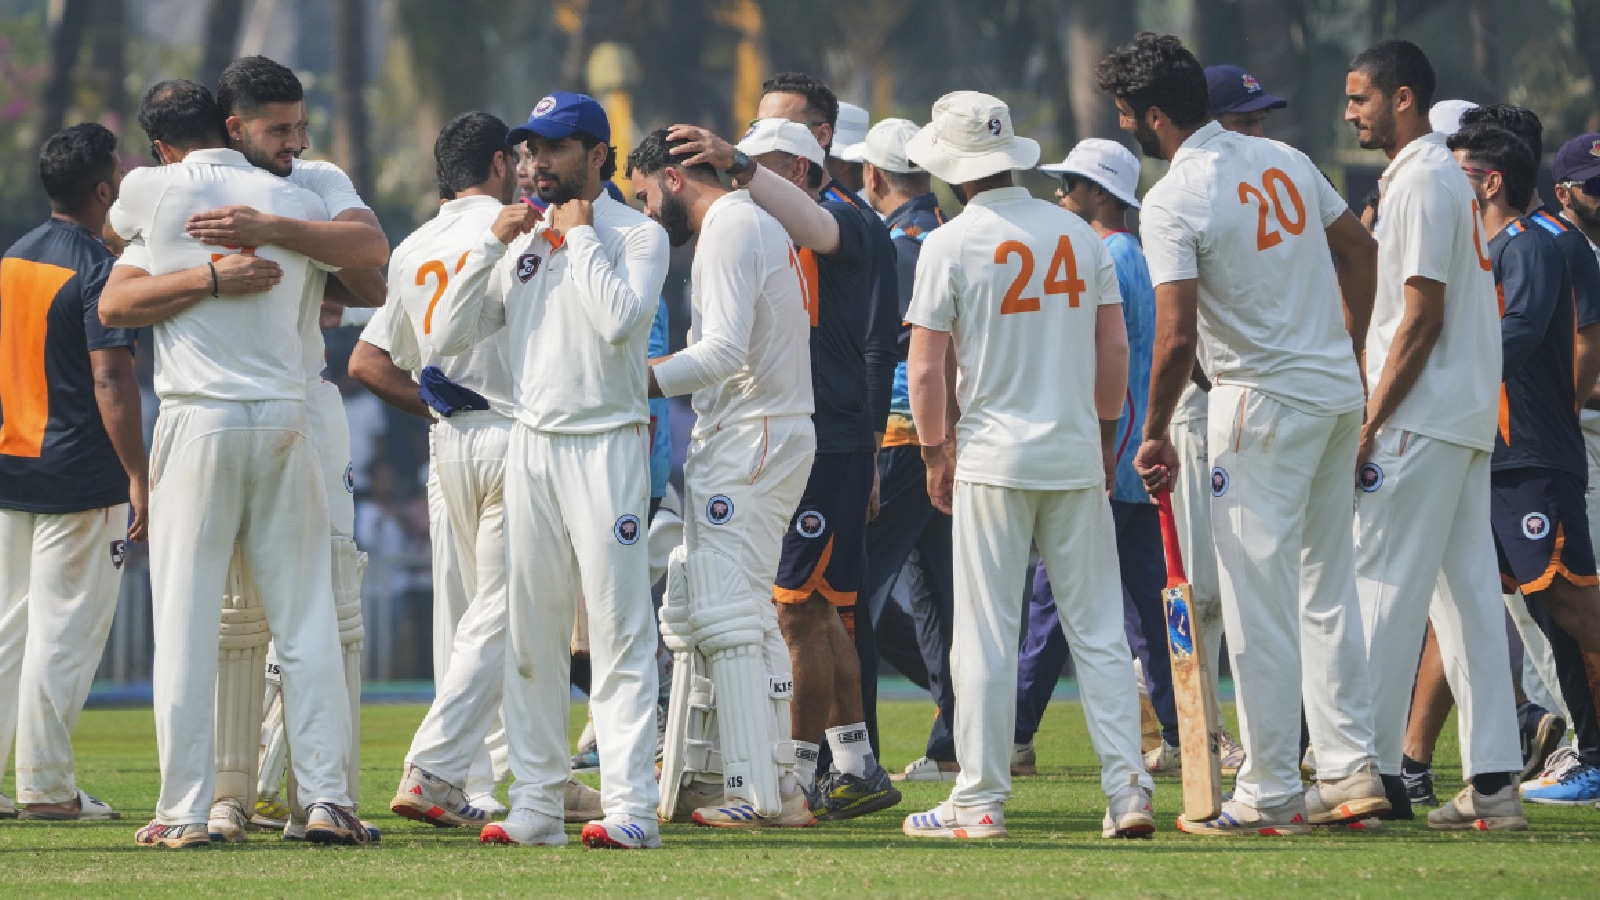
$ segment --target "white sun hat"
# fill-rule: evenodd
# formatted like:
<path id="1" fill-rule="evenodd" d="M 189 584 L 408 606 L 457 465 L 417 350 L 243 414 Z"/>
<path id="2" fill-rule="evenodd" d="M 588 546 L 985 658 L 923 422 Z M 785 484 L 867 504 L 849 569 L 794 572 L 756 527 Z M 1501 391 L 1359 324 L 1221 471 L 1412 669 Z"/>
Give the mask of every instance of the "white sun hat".
<path id="1" fill-rule="evenodd" d="M 922 172 L 921 168 L 906 157 L 906 145 L 921 129 L 915 122 L 900 118 L 887 118 L 875 124 L 868 132 L 863 145 L 863 161 L 870 163 L 876 168 L 888 172 L 902 174 Z"/>
<path id="2" fill-rule="evenodd" d="M 1042 165 L 1037 168 L 1042 172 L 1057 175 L 1070 174 L 1091 180 L 1136 210 L 1141 207 L 1135 195 L 1141 170 L 1139 162 L 1127 148 L 1114 141 L 1097 138 L 1090 138 L 1082 141 L 1073 148 L 1062 163 Z"/>
<path id="3" fill-rule="evenodd" d="M 906 145 L 907 158 L 949 184 L 959 184 L 978 180 L 1012 170 L 1033 168 L 1039 160 L 1039 146 L 1036 141 L 1016 135 L 1007 104 L 995 97 L 976 91 L 959 91 L 942 96 L 933 106 L 931 123 L 920 130 Z"/>
<path id="4" fill-rule="evenodd" d="M 866 110 L 853 104 L 840 101 L 832 144 L 831 153 L 835 158 L 848 162 L 859 163 L 863 161 L 864 144 L 868 132 L 869 116 Z"/>
<path id="5" fill-rule="evenodd" d="M 755 121 L 736 147 L 753 158 L 765 153 L 779 151 L 806 158 L 816 165 L 823 165 L 825 157 L 823 149 L 806 126 L 786 119 L 770 118 Z"/>

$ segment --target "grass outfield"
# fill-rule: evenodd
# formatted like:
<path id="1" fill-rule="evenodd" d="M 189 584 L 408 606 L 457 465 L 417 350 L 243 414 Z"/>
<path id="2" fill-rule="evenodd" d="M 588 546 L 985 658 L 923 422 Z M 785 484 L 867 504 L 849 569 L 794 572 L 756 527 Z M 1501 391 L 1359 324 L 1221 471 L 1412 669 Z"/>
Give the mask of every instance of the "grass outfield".
<path id="1" fill-rule="evenodd" d="M 909 840 L 899 833 L 902 814 L 931 807 L 944 797 L 949 785 L 909 785 L 901 808 L 872 817 L 797 831 L 734 833 L 665 825 L 666 850 L 652 853 L 595 852 L 575 844 L 559 849 L 481 847 L 474 831 L 441 830 L 396 818 L 385 808 L 422 706 L 369 706 L 363 715 L 364 813 L 384 831 L 382 844 L 365 849 L 288 845 L 272 834 L 257 835 L 246 845 L 195 853 L 136 848 L 132 832 L 150 818 L 158 783 L 153 732 L 149 710 L 85 711 L 77 735 L 81 784 L 123 812 L 125 820 L 104 824 L 0 822 L 0 880 L 12 895 L 409 896 L 555 895 L 592 897 L 694 896 L 789 897 L 812 896 L 1282 896 L 1294 891 L 1319 896 L 1595 896 L 1600 810 L 1529 806 L 1532 831 L 1519 834 L 1431 833 L 1420 823 L 1395 823 L 1382 834 L 1330 833 L 1288 838 L 1205 839 L 1177 834 L 1171 823 L 1181 802 L 1178 781 L 1160 778 L 1156 795 L 1159 829 L 1153 842 L 1104 841 L 1098 835 L 1104 804 L 1079 705 L 1054 705 L 1036 742 L 1042 775 L 1019 780 L 1007 811 L 1010 841 L 959 844 Z M 881 707 L 886 763 L 899 767 L 920 754 L 932 708 L 929 703 L 887 703 Z M 1443 794 L 1459 776 L 1452 724 L 1440 755 Z M 574 736 L 584 711 L 574 708 Z"/>

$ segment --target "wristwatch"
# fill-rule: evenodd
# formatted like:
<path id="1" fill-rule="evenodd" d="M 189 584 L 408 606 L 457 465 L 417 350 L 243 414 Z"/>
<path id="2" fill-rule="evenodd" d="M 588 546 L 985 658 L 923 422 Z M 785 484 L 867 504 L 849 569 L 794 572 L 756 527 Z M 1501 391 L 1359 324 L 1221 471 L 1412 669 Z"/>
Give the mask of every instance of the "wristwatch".
<path id="1" fill-rule="evenodd" d="M 738 179 L 753 169 L 753 162 L 746 153 L 736 148 L 732 164 L 722 172 L 733 178 Z"/>

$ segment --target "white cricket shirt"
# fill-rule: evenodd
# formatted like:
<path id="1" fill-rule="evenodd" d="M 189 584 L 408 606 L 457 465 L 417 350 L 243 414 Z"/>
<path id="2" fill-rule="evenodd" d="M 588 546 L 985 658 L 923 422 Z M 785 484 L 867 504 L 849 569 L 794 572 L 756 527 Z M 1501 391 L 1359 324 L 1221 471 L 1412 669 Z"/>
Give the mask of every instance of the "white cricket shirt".
<path id="1" fill-rule="evenodd" d="M 388 290 L 386 303 L 365 327 L 361 339 L 390 353 L 396 365 L 416 375 L 423 367 L 436 366 L 451 380 L 484 396 L 493 411 L 509 417 L 515 414 L 511 375 L 507 362 L 507 332 L 502 328 L 458 355 L 444 356 L 433 347 L 430 336 L 440 323 L 438 307 L 453 276 L 457 276 L 468 255 L 480 242 L 504 206 L 491 196 L 469 196 L 442 204 L 436 217 L 411 234 L 391 254 L 387 278 Z"/>
<path id="2" fill-rule="evenodd" d="M 189 397 L 224 400 L 304 400 L 306 384 L 305 355 L 300 316 L 314 262 L 303 256 L 272 245 L 252 251 L 281 265 L 284 277 L 270 291 L 248 296 L 208 298 L 154 325 L 152 331 L 156 350 L 154 386 L 159 397 Z M 204 265 L 213 258 L 240 250 L 202 244 L 186 234 L 184 226 L 190 215 L 229 205 L 246 205 L 268 214 L 311 220 L 326 220 L 326 211 L 319 197 L 251 165 L 242 154 L 225 148 L 193 151 L 179 164 L 138 168 L 124 178 L 119 199 L 109 214 L 112 229 L 139 249 L 131 256 L 125 255 L 117 264 L 138 266 L 157 276 Z"/>
<path id="3" fill-rule="evenodd" d="M 1380 386 L 1390 349 L 1405 312 L 1405 281 L 1415 276 L 1444 283 L 1444 326 L 1417 380 L 1385 426 L 1492 453 L 1501 383 L 1500 317 L 1493 273 L 1472 187 L 1445 143 L 1446 135 L 1436 132 L 1416 139 L 1400 151 L 1380 179 L 1378 286 L 1367 342 L 1366 376 L 1373 392 Z"/>
<path id="4" fill-rule="evenodd" d="M 506 352 L 515 393 L 515 418 L 532 429 L 560 433 L 597 433 L 649 421 L 647 398 L 648 336 L 668 268 L 669 245 L 664 230 L 651 219 L 602 193 L 593 203 L 595 225 L 577 227 L 560 236 L 542 225 L 507 246 L 485 226 L 438 303 L 423 342 L 437 354 L 451 356 L 465 353 L 500 328 L 507 329 Z"/>
<path id="5" fill-rule="evenodd" d="M 1071 490 L 1105 485 L 1099 425 L 1095 403 L 1097 315 L 1099 306 L 1122 303 L 1115 267 L 1106 245 L 1080 217 L 1032 196 L 1023 187 L 985 190 L 970 199 L 962 212 L 924 239 L 906 320 L 917 326 L 952 333 L 958 370 L 956 387 L 961 416 L 957 426 L 957 480 L 1032 490 Z"/>
<path id="6" fill-rule="evenodd" d="M 330 221 L 349 209 L 371 209 L 362 200 L 349 177 L 335 164 L 324 161 L 311 161 L 295 159 L 287 182 L 319 196 L 325 207 Z M 300 330 L 304 346 L 303 352 L 308 388 L 322 382 L 321 373 L 326 365 L 326 353 L 320 325 L 322 302 L 325 292 L 328 273 L 336 270 L 315 264 L 307 281 L 305 302 L 301 313 Z"/>
<path id="7" fill-rule="evenodd" d="M 802 272 L 789 236 L 777 220 L 756 205 L 743 189 L 718 198 L 704 215 L 691 272 L 692 323 L 688 347 L 653 369 L 658 383 L 667 397 L 690 393 L 697 416 L 693 435 L 703 437 L 723 425 L 751 418 L 811 415 L 814 405 L 810 364 L 810 323 Z"/>
<path id="8" fill-rule="evenodd" d="M 1364 395 L 1350 337 L 1345 329 L 1341 299 L 1325 229 L 1347 210 L 1344 202 L 1304 154 L 1280 142 L 1234 134 L 1213 121 L 1195 132 L 1175 154 L 1167 174 L 1150 189 L 1141 212 L 1141 236 L 1154 285 L 1198 279 L 1198 323 L 1210 380 L 1261 391 L 1302 412 L 1332 416 L 1362 408 Z"/>

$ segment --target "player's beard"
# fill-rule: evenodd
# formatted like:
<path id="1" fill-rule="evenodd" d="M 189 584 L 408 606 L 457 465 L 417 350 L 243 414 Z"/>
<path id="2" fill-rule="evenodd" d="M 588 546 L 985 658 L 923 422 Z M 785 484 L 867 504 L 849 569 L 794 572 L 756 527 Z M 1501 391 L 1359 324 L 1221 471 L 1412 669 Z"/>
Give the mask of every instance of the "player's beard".
<path id="1" fill-rule="evenodd" d="M 671 246 L 679 247 L 688 243 L 693 237 L 687 205 L 674 194 L 667 193 L 662 196 L 661 206 L 656 216 L 656 220 L 666 232 Z"/>
<path id="2" fill-rule="evenodd" d="M 1132 135 L 1144 156 L 1154 159 L 1162 159 L 1162 153 L 1159 138 L 1153 128 L 1146 122 L 1140 119 L 1137 123 Z"/>
<path id="3" fill-rule="evenodd" d="M 254 166 L 269 172 L 274 175 L 285 178 L 293 174 L 292 161 L 280 164 L 273 154 L 264 152 L 252 144 L 247 137 L 240 137 L 236 149 Z"/>
<path id="4" fill-rule="evenodd" d="M 563 175 L 552 170 L 540 172 L 535 170 L 535 186 L 539 178 L 549 179 L 554 183 L 547 188 L 540 188 L 536 191 L 540 199 L 551 206 L 557 206 L 571 200 L 578 199 L 587 187 L 586 170 L 580 170 L 574 174 Z M 577 179 L 583 179 L 580 184 Z"/>
<path id="5" fill-rule="evenodd" d="M 1587 205 L 1579 202 L 1570 202 L 1570 210 L 1583 230 L 1591 234 L 1600 234 L 1600 201 L 1593 201 Z M 1571 190 L 1578 190 L 1576 187 Z"/>
<path id="6" fill-rule="evenodd" d="M 1368 150 L 1389 150 L 1394 142 L 1394 118 L 1392 109 L 1385 108 L 1382 112 L 1375 114 L 1371 120 L 1367 122 L 1367 139 L 1358 141 L 1360 148 Z"/>

